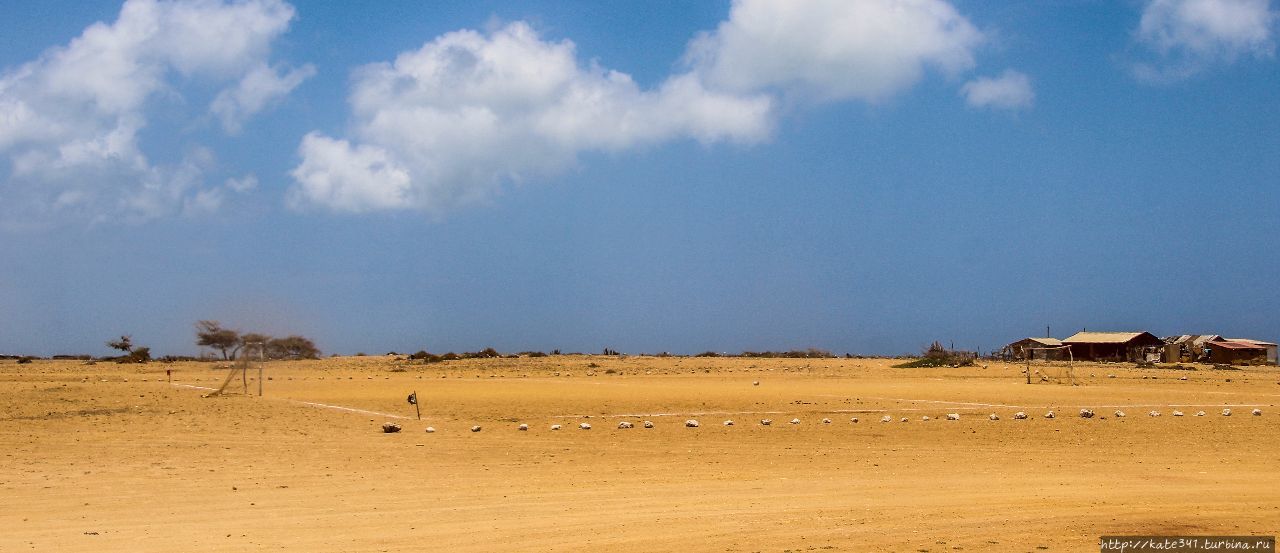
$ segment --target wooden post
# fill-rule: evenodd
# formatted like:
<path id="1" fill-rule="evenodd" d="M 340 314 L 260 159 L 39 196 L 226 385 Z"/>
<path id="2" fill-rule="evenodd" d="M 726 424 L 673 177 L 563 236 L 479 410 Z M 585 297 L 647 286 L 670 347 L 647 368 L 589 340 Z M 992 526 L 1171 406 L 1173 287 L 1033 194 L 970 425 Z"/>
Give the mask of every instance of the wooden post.
<path id="1" fill-rule="evenodd" d="M 416 393 L 415 389 L 413 393 L 415 399 L 414 404 L 417 415 L 417 419 L 420 420 L 421 418 L 420 409 L 419 405 L 420 401 Z"/>

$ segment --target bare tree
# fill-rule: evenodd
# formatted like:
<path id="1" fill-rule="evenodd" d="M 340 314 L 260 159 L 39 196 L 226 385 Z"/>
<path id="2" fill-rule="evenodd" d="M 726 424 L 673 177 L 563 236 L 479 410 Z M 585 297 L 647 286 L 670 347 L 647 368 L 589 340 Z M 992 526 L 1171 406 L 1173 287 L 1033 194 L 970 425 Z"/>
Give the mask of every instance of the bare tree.
<path id="1" fill-rule="evenodd" d="M 148 347 L 136 346 L 132 343 L 131 335 L 123 335 L 117 340 L 113 340 L 106 343 L 109 347 L 122 351 L 125 355 L 120 356 L 115 360 L 119 363 L 145 363 L 151 360 L 150 350 Z"/>
<path id="2" fill-rule="evenodd" d="M 119 350 L 126 354 L 130 353 L 133 349 L 132 340 L 130 335 L 123 335 L 117 340 L 109 341 L 105 344 L 114 349 Z"/>

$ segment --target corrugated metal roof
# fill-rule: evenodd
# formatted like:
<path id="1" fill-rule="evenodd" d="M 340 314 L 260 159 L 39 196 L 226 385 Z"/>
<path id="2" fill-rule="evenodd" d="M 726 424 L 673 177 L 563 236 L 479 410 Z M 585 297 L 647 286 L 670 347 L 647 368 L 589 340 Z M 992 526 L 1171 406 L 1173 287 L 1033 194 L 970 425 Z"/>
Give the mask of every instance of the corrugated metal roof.
<path id="1" fill-rule="evenodd" d="M 1125 343 L 1137 338 L 1147 332 L 1079 332 L 1072 336 L 1061 341 L 1067 343 Z"/>
<path id="2" fill-rule="evenodd" d="M 1195 337 L 1192 343 L 1195 346 L 1202 346 L 1212 341 L 1222 341 L 1223 337 L 1219 335 L 1200 335 Z"/>
<path id="3" fill-rule="evenodd" d="M 1206 344 L 1211 347 L 1236 350 L 1266 350 L 1263 346 L 1251 343 L 1232 341 L 1211 341 Z"/>
<path id="4" fill-rule="evenodd" d="M 1237 338 L 1230 338 L 1229 341 L 1236 342 L 1250 343 L 1259 345 L 1264 346 L 1277 346 L 1277 344 L 1275 343 L 1258 340 L 1251 339 Z"/>

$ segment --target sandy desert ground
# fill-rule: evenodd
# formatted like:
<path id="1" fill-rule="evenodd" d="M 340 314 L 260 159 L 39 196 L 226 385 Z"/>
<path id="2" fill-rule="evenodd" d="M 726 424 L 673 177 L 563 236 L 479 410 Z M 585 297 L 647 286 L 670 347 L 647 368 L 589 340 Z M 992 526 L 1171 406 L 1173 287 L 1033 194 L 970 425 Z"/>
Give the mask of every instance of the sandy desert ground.
<path id="1" fill-rule="evenodd" d="M 227 374 L 222 365 L 199 363 L 124 365 L 72 361 L 0 362 L 0 552 L 21 551 L 423 551 L 794 552 L 821 551 L 1096 551 L 1099 534 L 1276 534 L 1280 525 L 1280 371 L 1273 367 L 1237 371 L 1141 369 L 1128 365 L 1076 365 L 1080 386 L 1022 384 L 1018 364 L 949 369 L 894 369 L 889 359 L 806 360 L 560 356 L 534 359 L 472 360 L 423 365 L 381 356 L 265 364 L 265 396 L 200 397 Z M 423 412 L 419 422 L 404 397 L 416 389 Z M 403 433 L 385 435 L 379 428 L 387 421 L 403 424 Z M 1100 415 L 1086 420 L 1076 414 L 1084 406 Z M 938 420 L 949 412 L 962 414 L 959 421 Z"/>

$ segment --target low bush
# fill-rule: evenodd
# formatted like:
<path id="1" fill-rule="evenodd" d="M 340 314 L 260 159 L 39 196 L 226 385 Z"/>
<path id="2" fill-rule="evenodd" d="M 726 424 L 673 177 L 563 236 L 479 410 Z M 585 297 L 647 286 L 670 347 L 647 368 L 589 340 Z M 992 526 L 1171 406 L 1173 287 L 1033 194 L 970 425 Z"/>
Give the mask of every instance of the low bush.
<path id="1" fill-rule="evenodd" d="M 893 365 L 894 368 L 917 368 L 973 366 L 975 356 L 973 352 L 957 350 L 950 350 L 942 346 L 940 342 L 936 341 L 925 349 L 921 358 L 909 362 Z"/>

